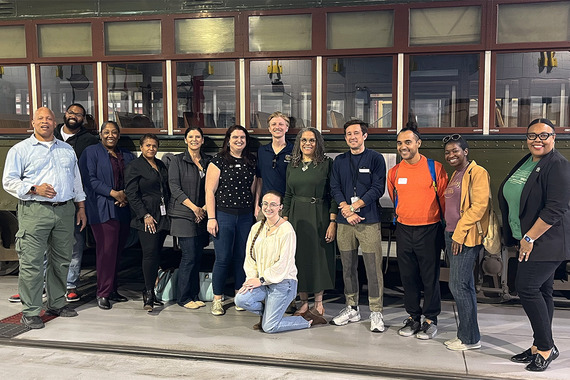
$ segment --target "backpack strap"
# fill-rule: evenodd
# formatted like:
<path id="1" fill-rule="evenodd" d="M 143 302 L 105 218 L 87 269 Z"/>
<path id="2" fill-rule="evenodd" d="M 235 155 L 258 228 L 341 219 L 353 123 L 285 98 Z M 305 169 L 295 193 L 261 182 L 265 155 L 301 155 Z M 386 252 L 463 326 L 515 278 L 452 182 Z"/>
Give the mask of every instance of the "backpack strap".
<path id="1" fill-rule="evenodd" d="M 397 173 L 397 172 L 399 168 L 399 163 L 393 167 L 393 174 L 391 177 L 391 182 L 392 182 L 394 186 L 393 190 L 394 200 L 394 215 L 392 223 L 395 225 L 397 220 L 397 216 L 396 212 L 398 201 L 398 196 L 396 187 Z"/>
<path id="2" fill-rule="evenodd" d="M 435 193 L 435 198 L 437 202 L 440 213 L 440 217 L 443 222 L 444 217 L 438 194 L 437 180 L 435 168 L 435 163 L 433 159 L 427 158 L 428 166 L 432 179 L 432 185 L 434 189 Z"/>

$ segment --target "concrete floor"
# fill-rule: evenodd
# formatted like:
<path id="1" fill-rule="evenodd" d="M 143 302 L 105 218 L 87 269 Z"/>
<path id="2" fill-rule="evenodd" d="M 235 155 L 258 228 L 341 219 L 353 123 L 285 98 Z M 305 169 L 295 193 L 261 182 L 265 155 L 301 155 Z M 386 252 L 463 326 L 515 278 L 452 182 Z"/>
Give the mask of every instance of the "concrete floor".
<path id="1" fill-rule="evenodd" d="M 191 311 L 170 303 L 150 314 L 142 310 L 142 302 L 138 291 L 140 284 L 127 284 L 119 290 L 132 301 L 113 305 L 110 311 L 99 310 L 94 300 L 77 307 L 80 316 L 73 318 L 58 318 L 46 324 L 45 329 L 29 331 L 10 340 L 0 340 L 3 379 L 20 378 L 89 379 L 113 374 L 125 379 L 196 377 L 208 378 L 261 379 L 294 379 L 306 377 L 318 379 L 368 378 L 374 373 L 391 378 L 436 378 L 567 379 L 570 366 L 570 308 L 559 308 L 555 311 L 554 334 L 561 356 L 544 373 L 529 373 L 521 365 L 510 362 L 509 357 L 528 348 L 532 340 L 530 325 L 520 305 L 479 304 L 479 321 L 482 334 L 482 349 L 464 352 L 453 352 L 446 349 L 442 342 L 455 336 L 457 318 L 453 302 L 444 300 L 439 321 L 439 334 L 431 341 L 399 337 L 397 330 L 406 316 L 399 298 L 387 296 L 384 318 L 388 328 L 384 333 L 374 334 L 369 331 L 368 308 L 361 306 L 363 321 L 342 327 L 327 325 L 304 330 L 271 335 L 254 331 L 250 328 L 258 319 L 250 313 L 236 311 L 231 300 L 226 301 L 227 315 L 217 317 L 210 314 L 209 307 Z M 18 313 L 21 306 L 7 302 L 9 295 L 17 292 L 17 276 L 2 276 L 0 282 L 0 319 Z M 338 299 L 326 302 L 326 314 L 333 317 L 343 306 Z M 318 371 L 328 363 L 332 372 Z"/>

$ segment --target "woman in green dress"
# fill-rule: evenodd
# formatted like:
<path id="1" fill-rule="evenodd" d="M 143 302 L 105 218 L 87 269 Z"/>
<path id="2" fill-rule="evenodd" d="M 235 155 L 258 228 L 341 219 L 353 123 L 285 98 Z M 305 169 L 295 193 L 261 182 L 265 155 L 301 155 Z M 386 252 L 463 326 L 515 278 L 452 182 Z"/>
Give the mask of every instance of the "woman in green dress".
<path id="1" fill-rule="evenodd" d="M 293 226 L 297 235 L 296 262 L 298 270 L 298 290 L 302 305 L 295 314 L 306 316 L 307 312 L 321 317 L 320 321 L 326 322 L 322 316 L 324 315 L 323 296 L 324 290 L 334 288 L 335 278 L 335 247 L 333 243 L 336 233 L 336 215 L 338 206 L 330 194 L 330 174 L 333 160 L 324 154 L 324 141 L 319 131 L 313 128 L 304 128 L 298 133 L 292 154 L 292 159 L 287 171 L 283 214 Z M 308 293 L 315 293 L 315 303 L 313 308 L 309 309 L 308 302 Z"/>

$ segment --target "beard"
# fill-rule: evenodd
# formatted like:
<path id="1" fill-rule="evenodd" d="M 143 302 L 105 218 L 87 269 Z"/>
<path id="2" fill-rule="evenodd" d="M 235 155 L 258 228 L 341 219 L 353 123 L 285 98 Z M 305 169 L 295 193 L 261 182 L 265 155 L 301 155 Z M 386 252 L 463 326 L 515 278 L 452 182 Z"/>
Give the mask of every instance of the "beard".
<path id="1" fill-rule="evenodd" d="M 67 128 L 71 130 L 75 130 L 81 128 L 79 127 L 83 126 L 84 122 L 83 120 L 72 119 L 68 117 L 64 117 L 64 123 Z"/>

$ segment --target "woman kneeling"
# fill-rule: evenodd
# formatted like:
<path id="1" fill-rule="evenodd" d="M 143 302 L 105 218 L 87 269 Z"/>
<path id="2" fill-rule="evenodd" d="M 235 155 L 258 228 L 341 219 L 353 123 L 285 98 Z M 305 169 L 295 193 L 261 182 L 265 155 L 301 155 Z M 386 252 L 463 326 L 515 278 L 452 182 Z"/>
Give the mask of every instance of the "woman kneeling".
<path id="1" fill-rule="evenodd" d="M 260 322 L 254 325 L 254 329 L 260 329 L 268 333 L 273 333 L 307 328 L 311 326 L 311 322 L 300 316 L 292 316 L 284 317 L 285 310 L 296 296 L 297 288 L 297 269 L 295 265 L 296 236 L 292 225 L 281 217 L 279 213 L 282 208 L 282 195 L 270 190 L 262 199 L 262 210 L 264 218 L 253 226 L 250 232 L 246 246 L 249 250 L 244 263 L 246 279 L 235 298 L 236 305 L 261 316 Z"/>

